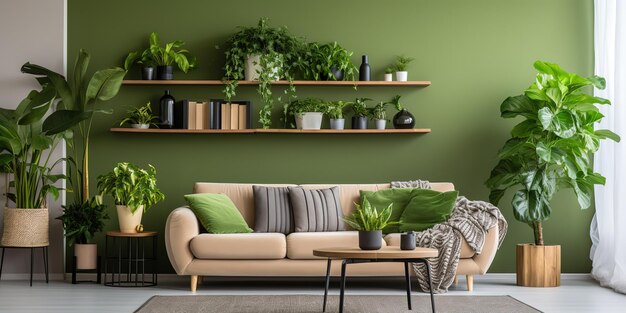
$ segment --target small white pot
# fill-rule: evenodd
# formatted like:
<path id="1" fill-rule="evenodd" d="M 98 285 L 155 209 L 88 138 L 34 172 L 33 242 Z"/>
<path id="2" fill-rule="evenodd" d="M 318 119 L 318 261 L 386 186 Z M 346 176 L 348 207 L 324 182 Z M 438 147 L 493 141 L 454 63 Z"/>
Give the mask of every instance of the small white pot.
<path id="1" fill-rule="evenodd" d="M 384 81 L 393 81 L 393 75 L 390 73 L 385 73 L 384 76 Z"/>
<path id="2" fill-rule="evenodd" d="M 76 268 L 82 270 L 88 270 L 97 268 L 97 244 L 74 244 L 74 255 L 76 258 Z"/>
<path id="3" fill-rule="evenodd" d="M 260 55 L 256 54 L 252 54 L 247 57 L 245 66 L 244 71 L 245 80 L 250 81 L 258 81 L 261 71 L 262 71 L 260 59 Z M 271 72 L 274 80 L 276 81 L 280 79 L 279 74 L 279 67 L 274 67 Z"/>
<path id="4" fill-rule="evenodd" d="M 376 122 L 375 123 L 376 129 L 383 130 L 386 128 L 386 122 L 388 122 L 384 119 L 378 119 L 374 121 Z"/>
<path id="5" fill-rule="evenodd" d="M 137 233 L 136 227 L 141 224 L 142 215 L 144 206 L 142 205 L 138 207 L 134 214 L 133 214 L 128 206 L 122 205 L 116 205 L 117 209 L 118 219 L 121 232 L 126 233 Z"/>
<path id="6" fill-rule="evenodd" d="M 319 112 L 303 112 L 303 113 L 296 115 L 296 125 L 298 129 L 309 130 L 317 130 L 321 129 L 321 125 L 323 116 L 323 113 Z"/>
<path id="7" fill-rule="evenodd" d="M 343 130 L 345 125 L 345 119 L 330 119 L 330 128 L 332 129 L 339 130 Z"/>
<path id="8" fill-rule="evenodd" d="M 131 124 L 132 129 L 133 128 L 140 129 L 148 129 L 150 125 L 148 124 Z"/>
<path id="9" fill-rule="evenodd" d="M 397 71 L 396 74 L 396 80 L 399 81 L 407 81 L 408 79 L 408 72 L 406 71 Z"/>

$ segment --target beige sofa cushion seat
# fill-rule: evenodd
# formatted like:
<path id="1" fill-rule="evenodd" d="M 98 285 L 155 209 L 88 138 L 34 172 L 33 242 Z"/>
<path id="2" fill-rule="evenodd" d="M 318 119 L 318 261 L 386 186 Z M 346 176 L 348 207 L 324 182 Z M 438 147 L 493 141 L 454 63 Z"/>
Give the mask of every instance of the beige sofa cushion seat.
<path id="1" fill-rule="evenodd" d="M 461 239 L 461 248 L 460 257 L 461 259 L 472 258 L 475 254 L 474 250 L 471 248 L 465 239 Z M 385 236 L 384 238 L 388 246 L 400 246 L 400 233 L 393 233 Z"/>
<path id="2" fill-rule="evenodd" d="M 358 231 L 338 231 L 336 232 L 298 232 L 292 233 L 287 236 L 287 257 L 290 259 L 308 260 L 321 258 L 313 255 L 313 250 L 322 248 L 337 247 L 358 247 Z M 386 246 L 385 241 L 381 239 L 382 246 Z"/>
<path id="3" fill-rule="evenodd" d="M 194 256 L 199 259 L 237 259 L 241 260 L 280 259 L 285 258 L 286 254 L 286 239 L 284 234 L 280 233 L 242 233 L 240 234 L 200 234 L 192 239 L 190 243 L 190 249 Z"/>

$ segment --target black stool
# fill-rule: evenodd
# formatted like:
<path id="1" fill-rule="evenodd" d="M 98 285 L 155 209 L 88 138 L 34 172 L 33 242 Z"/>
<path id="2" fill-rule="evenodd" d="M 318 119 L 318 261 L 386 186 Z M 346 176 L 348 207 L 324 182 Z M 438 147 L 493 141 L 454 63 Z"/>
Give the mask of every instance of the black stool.
<path id="1" fill-rule="evenodd" d="M 2 246 L 2 255 L 0 259 L 0 280 L 1 278 L 5 251 L 6 253 L 5 249 L 30 249 L 30 286 L 32 287 L 33 274 L 34 254 L 34 249 L 42 248 L 42 250 L 45 272 L 46 283 L 50 282 L 49 281 L 48 268 L 48 246 L 30 247 L 24 247 Z"/>

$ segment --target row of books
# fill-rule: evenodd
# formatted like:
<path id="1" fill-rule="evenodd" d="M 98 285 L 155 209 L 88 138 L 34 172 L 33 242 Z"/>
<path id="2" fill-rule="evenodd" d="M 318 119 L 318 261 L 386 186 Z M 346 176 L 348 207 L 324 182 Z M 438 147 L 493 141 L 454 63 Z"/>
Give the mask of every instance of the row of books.
<path id="1" fill-rule="evenodd" d="M 251 101 L 234 101 L 226 102 L 222 99 L 212 99 L 209 101 L 198 101 L 184 100 L 180 101 L 175 104 L 174 121 L 174 128 L 181 129 L 221 129 L 226 130 L 251 129 Z"/>

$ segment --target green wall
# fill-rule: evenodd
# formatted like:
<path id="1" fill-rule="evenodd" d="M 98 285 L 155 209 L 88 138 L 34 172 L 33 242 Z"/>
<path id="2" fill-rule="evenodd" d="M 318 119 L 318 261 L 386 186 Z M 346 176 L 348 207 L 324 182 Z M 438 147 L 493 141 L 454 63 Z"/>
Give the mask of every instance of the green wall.
<path id="1" fill-rule="evenodd" d="M 368 54 L 374 78 L 382 79 L 382 71 L 398 53 L 417 58 L 410 68 L 410 80 L 432 80 L 432 86 L 425 88 L 336 88 L 298 87 L 298 95 L 351 100 L 358 96 L 384 100 L 400 93 L 417 120 L 417 127 L 431 127 L 433 132 L 426 135 L 282 135 L 275 134 L 197 135 L 121 134 L 108 132 L 122 117 L 127 108 L 151 100 L 156 103 L 164 90 L 159 87 L 124 86 L 118 97 L 104 106 L 116 109 L 112 116 L 100 116 L 94 124 L 91 158 L 92 186 L 96 177 L 112 168 L 116 162 L 127 161 L 157 166 L 160 186 L 168 198 L 153 208 L 144 218 L 146 228 L 162 232 L 168 212 L 183 203 L 183 195 L 190 192 L 195 181 L 275 183 L 369 183 L 416 179 L 454 182 L 460 193 L 471 199 L 487 200 L 488 191 L 483 184 L 496 160 L 495 156 L 515 122 L 499 118 L 499 105 L 505 97 L 521 93 L 534 79 L 533 61 L 539 59 L 558 63 L 568 70 L 588 76 L 592 71 L 592 0 L 514 1 L 489 0 L 307 1 L 280 0 L 264 1 L 182 1 L 68 0 L 68 60 L 73 60 L 79 48 L 86 48 L 92 55 L 92 69 L 121 65 L 127 52 L 145 48 L 150 31 L 157 31 L 165 41 L 185 40 L 189 50 L 199 58 L 200 68 L 185 75 L 176 72 L 177 79 L 220 79 L 224 57 L 220 47 L 239 25 L 254 25 L 260 17 L 269 17 L 272 25 L 287 25 L 292 33 L 319 42 L 337 41 L 354 53 L 354 63 L 360 65 L 360 54 Z M 556 195 L 553 218 L 544 225 L 547 244 L 562 244 L 562 272 L 589 272 L 589 226 L 593 210 L 580 212 L 570 190 Z M 527 226 L 514 220 L 508 197 L 501 206 L 510 226 L 506 239 L 496 257 L 490 272 L 515 272 L 514 244 L 532 241 L 532 232 Z M 195 86 L 173 86 L 171 91 L 176 98 L 207 99 L 221 96 L 219 87 Z M 259 101 L 252 87 L 241 87 L 238 98 Z M 161 271 L 172 273 L 161 239 Z M 109 229 L 117 229 L 115 209 L 111 205 Z M 137 69 L 128 76 L 138 78 Z"/>

